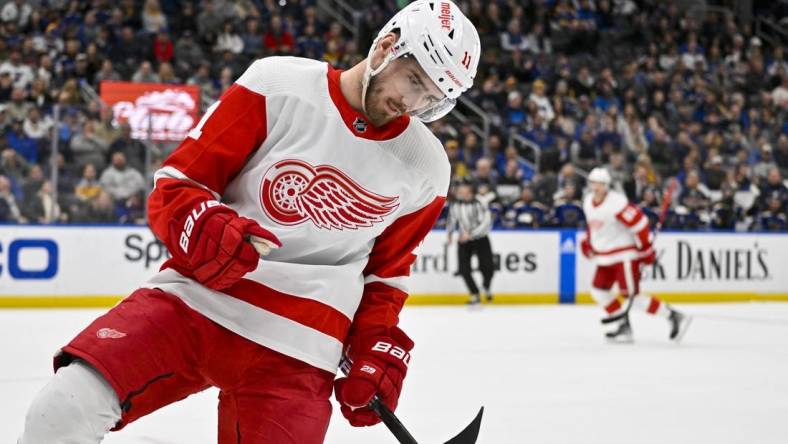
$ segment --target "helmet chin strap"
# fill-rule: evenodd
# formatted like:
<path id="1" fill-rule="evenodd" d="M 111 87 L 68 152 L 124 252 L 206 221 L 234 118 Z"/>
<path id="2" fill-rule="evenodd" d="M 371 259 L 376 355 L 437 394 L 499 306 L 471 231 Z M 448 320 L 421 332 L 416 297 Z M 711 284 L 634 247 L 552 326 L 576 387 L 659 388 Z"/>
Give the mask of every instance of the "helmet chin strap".
<path id="1" fill-rule="evenodd" d="M 371 64 L 372 56 L 379 40 L 376 40 L 372 45 L 369 51 L 366 61 L 365 71 L 362 80 L 362 89 L 361 104 L 365 115 L 369 116 L 366 107 L 366 96 L 369 84 L 373 76 L 377 75 L 385 69 L 392 60 L 396 57 L 394 51 L 389 51 L 384 59 L 378 67 L 373 70 Z"/>

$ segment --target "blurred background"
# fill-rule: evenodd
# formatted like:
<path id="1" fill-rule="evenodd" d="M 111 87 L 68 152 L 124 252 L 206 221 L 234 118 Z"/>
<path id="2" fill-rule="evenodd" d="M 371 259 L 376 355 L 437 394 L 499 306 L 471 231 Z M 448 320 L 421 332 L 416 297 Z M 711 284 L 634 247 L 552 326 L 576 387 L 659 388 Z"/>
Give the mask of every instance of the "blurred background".
<path id="1" fill-rule="evenodd" d="M 430 126 L 444 143 L 456 179 L 469 178 L 494 212 L 496 228 L 549 227 L 583 227 L 579 203 L 589 169 L 604 164 L 613 174 L 616 186 L 654 218 L 667 180 L 674 177 L 680 181 L 666 226 L 675 230 L 785 231 L 786 225 L 788 151 L 788 65 L 785 47 L 788 37 L 786 1 L 474 0 L 458 2 L 480 30 L 484 55 L 475 84 L 451 116 Z M 292 55 L 322 60 L 343 69 L 362 60 L 376 31 L 405 1 L 320 0 L 222 0 L 11 1 L 0 4 L 0 222 L 21 224 L 92 223 L 145 224 L 145 199 L 152 173 L 204 111 L 257 57 Z"/>

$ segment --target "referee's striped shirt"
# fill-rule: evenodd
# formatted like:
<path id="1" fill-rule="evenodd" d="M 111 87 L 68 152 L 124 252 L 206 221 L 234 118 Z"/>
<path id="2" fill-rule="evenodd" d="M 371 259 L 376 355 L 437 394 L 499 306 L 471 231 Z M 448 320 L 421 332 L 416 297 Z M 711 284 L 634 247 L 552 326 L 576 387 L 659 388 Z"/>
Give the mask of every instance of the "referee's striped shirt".
<path id="1" fill-rule="evenodd" d="M 449 209 L 449 217 L 447 225 L 447 230 L 451 233 L 459 228 L 469 234 L 470 240 L 478 239 L 488 235 L 492 226 L 492 220 L 491 213 L 487 205 L 482 202 L 476 197 L 470 201 L 457 200 L 451 203 Z"/>

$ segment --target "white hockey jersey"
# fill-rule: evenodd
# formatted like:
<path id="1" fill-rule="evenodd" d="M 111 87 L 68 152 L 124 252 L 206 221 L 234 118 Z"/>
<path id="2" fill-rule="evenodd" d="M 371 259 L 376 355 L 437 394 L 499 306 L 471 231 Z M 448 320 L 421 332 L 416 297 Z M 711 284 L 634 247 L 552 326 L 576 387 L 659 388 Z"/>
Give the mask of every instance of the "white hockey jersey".
<path id="1" fill-rule="evenodd" d="M 649 220 L 637 206 L 630 204 L 624 195 L 614 190 L 609 190 L 602 202 L 594 202 L 593 196 L 590 192 L 584 199 L 583 206 L 587 224 L 586 233 L 590 242 L 594 255 L 592 259 L 597 265 L 607 265 L 640 258 L 650 253 L 649 247 L 643 251 L 642 247 L 649 246 Z"/>
<path id="2" fill-rule="evenodd" d="M 175 240 L 169 239 L 168 225 L 202 200 L 219 199 L 243 216 L 256 220 L 280 239 L 283 246 L 261 260 L 256 270 L 229 289 L 218 292 L 202 286 L 172 260 L 146 285 L 172 293 L 198 312 L 243 337 L 327 371 L 336 372 L 345 339 L 352 328 L 395 325 L 407 294 L 406 280 L 415 257 L 415 250 L 434 224 L 444 204 L 451 170 L 442 145 L 422 122 L 402 116 L 382 127 L 374 127 L 349 105 L 339 89 L 340 72 L 321 62 L 293 57 L 271 57 L 255 61 L 228 91 L 217 101 L 155 175 L 155 188 L 149 200 L 151 229 L 171 248 Z"/>

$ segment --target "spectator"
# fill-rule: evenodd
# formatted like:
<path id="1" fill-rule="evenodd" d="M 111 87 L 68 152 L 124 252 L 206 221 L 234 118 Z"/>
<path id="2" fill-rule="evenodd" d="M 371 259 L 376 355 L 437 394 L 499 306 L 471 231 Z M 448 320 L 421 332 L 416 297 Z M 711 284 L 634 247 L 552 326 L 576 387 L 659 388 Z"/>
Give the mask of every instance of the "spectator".
<path id="1" fill-rule="evenodd" d="M 649 179 L 648 167 L 642 163 L 638 163 L 636 166 L 632 177 L 623 182 L 623 190 L 630 202 L 638 202 L 645 201 L 644 193 L 647 191 L 652 190 L 652 185 Z"/>
<path id="2" fill-rule="evenodd" d="M 548 54 L 552 53 L 552 44 L 550 38 L 545 34 L 543 24 L 537 21 L 533 26 L 530 33 L 525 37 L 525 50 L 529 51 L 535 54 Z"/>
<path id="3" fill-rule="evenodd" d="M 216 99 L 218 95 L 216 84 L 210 73 L 210 63 L 206 62 L 201 62 L 198 66 L 196 72 L 187 80 L 187 84 L 199 86 L 201 95 L 207 99 L 212 101 Z"/>
<path id="4" fill-rule="evenodd" d="M 31 108 L 26 119 L 23 121 L 23 130 L 26 136 L 34 140 L 38 141 L 46 137 L 53 124 L 50 116 L 45 116 L 42 120 L 40 111 L 36 108 Z"/>
<path id="5" fill-rule="evenodd" d="M 466 163 L 459 159 L 459 143 L 456 139 L 452 139 L 445 142 L 445 148 L 449 162 L 451 166 L 451 178 L 463 178 L 469 175 L 468 167 Z"/>
<path id="6" fill-rule="evenodd" d="M 109 145 L 119 137 L 121 133 L 120 129 L 113 123 L 114 117 L 113 109 L 109 107 L 103 106 L 99 110 L 99 120 L 94 123 L 94 132 L 97 137 L 102 140 L 104 144 Z"/>
<path id="7" fill-rule="evenodd" d="M 623 183 L 631 176 L 626 166 L 624 157 L 622 153 L 614 150 L 609 157 L 609 163 L 605 165 L 605 166 L 611 177 L 612 181 L 611 186 L 619 191 L 624 191 Z"/>
<path id="8" fill-rule="evenodd" d="M 81 201 L 90 201 L 94 199 L 103 191 L 100 184 L 97 179 L 97 171 L 95 165 L 88 163 L 83 169 L 82 177 L 74 190 L 75 197 Z"/>
<path id="9" fill-rule="evenodd" d="M 321 60 L 325 50 L 325 46 L 320 38 L 316 35 L 316 31 L 314 25 L 307 25 L 304 29 L 304 31 L 302 35 L 298 37 L 297 42 L 298 51 L 301 56 Z"/>
<path id="10" fill-rule="evenodd" d="M 120 211 L 118 222 L 122 224 L 129 224 L 144 225 L 146 224 L 145 217 L 145 204 L 144 193 L 140 192 L 134 194 L 127 199 Z"/>
<path id="11" fill-rule="evenodd" d="M 558 190 L 553 197 L 554 206 L 569 205 L 581 206 L 581 202 L 579 198 L 580 192 L 576 183 L 570 180 L 564 182 L 562 187 L 558 189 Z"/>
<path id="12" fill-rule="evenodd" d="M 187 29 L 176 42 L 174 50 L 174 58 L 177 69 L 184 72 L 190 72 L 201 64 L 205 62 L 204 52 L 199 44 L 194 40 L 192 32 Z"/>
<path id="13" fill-rule="evenodd" d="M 758 205 L 760 209 L 764 209 L 768 207 L 766 200 L 767 198 L 776 194 L 778 195 L 780 200 L 784 203 L 788 202 L 788 188 L 784 182 L 779 168 L 775 167 L 771 167 L 768 171 L 765 183 L 759 187 L 760 195 Z"/>
<path id="14" fill-rule="evenodd" d="M 5 111 L 8 117 L 12 122 L 17 120 L 22 121 L 27 117 L 30 110 L 33 106 L 27 100 L 27 94 L 24 89 L 15 87 L 11 93 L 11 101 L 7 105 Z"/>
<path id="15" fill-rule="evenodd" d="M 156 33 L 156 36 L 153 42 L 153 56 L 158 63 L 169 62 L 174 58 L 174 45 L 169 35 L 166 31 L 162 30 Z"/>
<path id="16" fill-rule="evenodd" d="M 162 62 L 159 66 L 158 76 L 160 83 L 169 84 L 180 84 L 181 80 L 176 76 L 174 68 L 171 64 L 166 62 Z"/>
<path id="17" fill-rule="evenodd" d="M 517 159 L 509 159 L 506 163 L 504 174 L 499 176 L 496 183 L 495 193 L 499 203 L 505 207 L 511 204 L 519 198 L 523 181 L 522 172 L 519 168 Z"/>
<path id="18" fill-rule="evenodd" d="M 692 170 L 687 175 L 685 185 L 679 196 L 678 203 L 690 212 L 701 216 L 709 206 L 710 201 L 708 193 L 706 189 L 700 182 L 700 176 L 696 170 Z"/>
<path id="19" fill-rule="evenodd" d="M 167 17 L 162 11 L 158 0 L 146 0 L 144 6 L 142 13 L 142 17 L 143 29 L 150 34 L 154 34 L 163 30 L 166 29 L 168 24 Z"/>
<path id="20" fill-rule="evenodd" d="M 172 33 L 173 36 L 184 36 L 187 32 L 193 35 L 198 32 L 197 17 L 195 13 L 194 5 L 193 1 L 187 0 L 180 2 L 180 10 L 178 14 L 169 15 L 168 18 L 169 29 Z M 176 55 L 178 52 L 176 47 L 176 49 Z"/>
<path id="21" fill-rule="evenodd" d="M 111 165 L 101 174 L 100 181 L 102 188 L 108 192 L 114 201 L 124 201 L 135 193 L 144 191 L 145 186 L 143 177 L 140 172 L 133 168 L 127 166 L 125 155 L 121 152 L 116 152 L 112 154 Z"/>
<path id="22" fill-rule="evenodd" d="M 773 150 L 771 144 L 763 142 L 760 149 L 760 160 L 752 167 L 752 174 L 754 178 L 761 179 L 766 178 L 772 168 L 777 166 L 772 156 Z"/>
<path id="23" fill-rule="evenodd" d="M 509 127 L 525 126 L 527 119 L 526 111 L 523 106 L 523 99 L 522 94 L 518 91 L 511 91 L 507 97 L 507 105 L 503 112 L 503 122 Z"/>
<path id="24" fill-rule="evenodd" d="M 145 170 L 146 146 L 140 140 L 132 138 L 132 131 L 131 126 L 127 123 L 120 124 L 120 134 L 109 147 L 110 156 L 117 152 L 123 153 L 127 164 L 131 167 L 141 172 Z M 157 148 L 151 147 L 153 156 L 159 153 Z"/>
<path id="25" fill-rule="evenodd" d="M 513 146 L 509 146 L 504 150 L 503 157 L 504 171 L 510 162 L 513 162 L 517 169 L 516 176 L 522 181 L 529 181 L 534 177 L 535 172 L 532 166 L 521 157 L 517 149 Z"/>
<path id="26" fill-rule="evenodd" d="M 78 179 L 71 165 L 66 165 L 65 158 L 62 152 L 59 152 L 55 158 L 55 164 L 58 172 L 57 177 L 57 185 L 58 199 L 65 199 L 67 200 L 73 198 L 74 187 Z M 44 168 L 45 175 L 48 177 L 52 177 L 52 162 L 49 160 Z"/>
<path id="27" fill-rule="evenodd" d="M 108 146 L 106 141 L 96 134 L 95 129 L 95 123 L 91 120 L 86 120 L 82 125 L 82 131 L 75 135 L 71 141 L 70 145 L 73 161 L 77 169 L 82 169 L 86 165 L 90 163 L 94 164 L 97 168 L 103 168 L 106 164 L 106 159 L 108 151 Z"/>
<path id="28" fill-rule="evenodd" d="M 291 54 L 295 48 L 295 41 L 293 35 L 285 29 L 281 16 L 277 15 L 273 15 L 270 20 L 268 30 L 264 36 L 264 47 L 272 54 L 284 55 Z"/>
<path id="29" fill-rule="evenodd" d="M 138 39 L 132 26 L 126 25 L 121 28 L 120 36 L 109 52 L 110 57 L 117 63 L 123 65 L 128 69 L 135 67 L 143 58 L 144 47 Z"/>
<path id="30" fill-rule="evenodd" d="M 23 212 L 25 218 L 32 222 L 42 224 L 48 224 L 66 221 L 65 215 L 61 214 L 60 208 L 53 196 L 51 183 L 48 181 L 43 181 L 39 190 L 33 195 L 26 197 Z"/>
<path id="31" fill-rule="evenodd" d="M 555 189 L 562 193 L 563 198 L 568 201 L 575 201 L 579 202 L 582 196 L 582 191 L 585 186 L 585 181 L 577 172 L 575 166 L 570 163 L 566 163 L 561 169 L 555 181 L 556 183 Z M 567 194 L 568 189 L 566 185 L 571 185 L 572 194 Z"/>
<path id="32" fill-rule="evenodd" d="M 30 168 L 27 172 L 27 176 L 22 180 L 22 194 L 24 201 L 36 195 L 44 183 L 44 171 L 41 167 L 41 165 L 35 164 L 30 166 Z"/>
<path id="33" fill-rule="evenodd" d="M 12 185 L 16 184 L 17 185 L 21 184 L 28 173 L 29 167 L 26 160 L 17 152 L 14 149 L 4 146 L 0 152 L 0 174 L 4 175 L 11 181 Z M 0 139 L 4 143 L 4 139 Z"/>
<path id="34" fill-rule="evenodd" d="M 102 81 L 117 81 L 122 80 L 121 75 L 115 70 L 111 59 L 104 59 L 102 62 L 101 67 L 94 77 L 94 85 L 99 86 Z"/>
<path id="35" fill-rule="evenodd" d="M 548 210 L 546 206 L 536 200 L 533 191 L 530 186 L 524 186 L 521 191 L 517 201 L 510 205 L 502 217 L 502 225 L 508 228 L 525 227 L 540 227 L 544 222 L 544 216 Z"/>
<path id="36" fill-rule="evenodd" d="M 146 60 L 141 63 L 139 67 L 134 73 L 131 80 L 136 83 L 156 83 L 160 82 L 160 78 L 153 70 L 152 66 L 150 62 Z"/>
<path id="37" fill-rule="evenodd" d="M 706 184 L 709 190 L 716 191 L 720 191 L 728 173 L 723 168 L 723 158 L 719 155 L 714 155 L 710 160 L 705 172 Z"/>
<path id="38" fill-rule="evenodd" d="M 0 222 L 5 223 L 26 223 L 27 219 L 21 214 L 16 198 L 12 191 L 11 182 L 7 177 L 0 175 Z"/>
<path id="39" fill-rule="evenodd" d="M 783 68 L 783 72 L 781 80 L 781 84 L 774 89 L 771 94 L 772 101 L 775 106 L 784 110 L 788 110 L 788 68 Z"/>
<path id="40" fill-rule="evenodd" d="M 256 18 L 248 18 L 245 22 L 244 30 L 241 36 L 244 56 L 249 59 L 255 59 L 261 57 L 263 54 L 263 36 L 259 28 L 259 20 Z M 313 57 L 304 53 L 302 49 L 298 49 L 302 56 L 317 59 L 323 58 L 321 53 L 321 57 Z"/>
<path id="41" fill-rule="evenodd" d="M 555 117 L 555 114 L 549 100 L 545 94 L 545 82 L 538 78 L 533 84 L 533 90 L 528 100 L 536 105 L 538 114 L 548 126 Z"/>
<path id="42" fill-rule="evenodd" d="M 107 192 L 101 191 L 95 198 L 78 207 L 74 214 L 72 219 L 76 222 L 83 223 L 114 223 L 118 222 L 116 215 L 115 205 L 111 197 Z"/>
<path id="43" fill-rule="evenodd" d="M 13 121 L 11 126 L 7 132 L 7 139 L 9 146 L 15 150 L 26 159 L 25 160 L 31 163 L 37 163 L 39 156 L 39 143 L 24 132 L 22 119 L 18 119 Z"/>
<path id="44" fill-rule="evenodd" d="M 516 51 L 514 50 L 525 51 L 528 47 L 528 42 L 523 34 L 522 35 L 520 21 L 516 18 L 514 18 L 509 21 L 506 31 L 500 34 L 501 46 L 505 51 Z"/>
<path id="45" fill-rule="evenodd" d="M 12 49 L 8 55 L 8 59 L 0 65 L 0 72 L 8 72 L 11 78 L 14 79 L 13 84 L 14 88 L 25 90 L 34 79 L 34 73 L 31 67 L 24 63 L 23 63 L 21 53 L 16 49 Z"/>
<path id="46" fill-rule="evenodd" d="M 210 42 L 214 40 L 216 36 L 220 32 L 224 19 L 221 13 L 215 9 L 215 5 L 213 0 L 206 0 L 202 2 L 202 11 L 197 17 L 197 35 L 201 36 L 206 42 Z"/>
<path id="47" fill-rule="evenodd" d="M 216 44 L 212 50 L 216 53 L 221 53 L 228 51 L 235 55 L 240 54 L 244 49 L 244 42 L 240 35 L 235 30 L 234 23 L 230 20 L 226 20 L 224 23 L 223 28 L 217 39 Z"/>
<path id="48" fill-rule="evenodd" d="M 483 157 L 476 160 L 476 167 L 472 175 L 472 184 L 476 191 L 479 199 L 485 200 L 488 204 L 495 199 L 495 192 L 497 185 L 497 175 L 495 171 L 492 167 L 492 162 L 487 158 Z"/>

